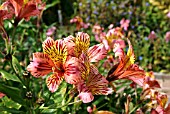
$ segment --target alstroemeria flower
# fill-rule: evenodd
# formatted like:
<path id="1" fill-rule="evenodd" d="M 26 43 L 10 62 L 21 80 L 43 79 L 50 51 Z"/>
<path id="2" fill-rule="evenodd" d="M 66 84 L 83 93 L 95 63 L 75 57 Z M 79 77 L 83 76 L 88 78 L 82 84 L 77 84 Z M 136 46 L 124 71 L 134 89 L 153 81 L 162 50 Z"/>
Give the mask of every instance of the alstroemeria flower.
<path id="1" fill-rule="evenodd" d="M 106 37 L 109 43 L 111 43 L 113 39 L 117 39 L 125 37 L 124 36 L 124 32 L 123 34 L 122 28 L 118 27 L 111 29 L 107 32 Z"/>
<path id="2" fill-rule="evenodd" d="M 80 66 L 81 68 L 82 81 L 77 84 L 76 86 L 79 92 L 79 98 L 84 102 L 82 103 L 87 103 L 91 102 L 94 98 L 93 94 L 94 95 L 107 95 L 112 93 L 112 89 L 110 88 L 108 88 L 108 81 L 104 78 L 106 77 L 103 77 L 93 65 L 91 65 L 87 55 L 83 54 L 82 54 L 80 58 L 81 64 Z"/>
<path id="3" fill-rule="evenodd" d="M 92 32 L 97 35 L 99 35 L 101 33 L 103 33 L 101 32 L 105 29 L 104 28 L 97 24 L 95 24 L 92 29 Z"/>
<path id="4" fill-rule="evenodd" d="M 43 9 L 39 9 L 38 6 L 40 4 L 42 4 L 41 0 L 28 0 L 30 1 L 26 0 L 9 0 L 9 1 L 12 5 L 14 10 L 15 18 L 15 22 L 17 25 L 19 21 L 24 18 L 27 22 L 29 20 L 31 16 L 36 16 L 40 14 L 40 11 Z"/>
<path id="5" fill-rule="evenodd" d="M 51 36 L 54 35 L 55 31 L 56 31 L 56 27 L 53 26 L 49 28 L 46 33 L 47 36 Z"/>
<path id="6" fill-rule="evenodd" d="M 129 26 L 130 20 L 126 19 L 125 21 L 124 17 L 120 22 L 121 26 L 122 29 L 123 27 L 125 31 L 127 31 Z"/>
<path id="7" fill-rule="evenodd" d="M 67 37 L 65 41 L 67 42 L 66 45 L 67 43 L 69 55 L 74 56 L 78 58 L 79 58 L 82 53 L 86 53 L 89 58 L 89 61 L 92 62 L 98 62 L 98 61 L 103 59 L 106 55 L 107 54 L 107 50 L 106 50 L 104 45 L 102 44 L 98 44 L 91 47 L 89 47 L 90 45 L 90 38 L 88 34 L 87 33 L 79 32 L 78 32 L 76 36 L 76 37 L 71 36 Z"/>
<path id="8" fill-rule="evenodd" d="M 103 34 L 101 38 L 102 40 L 102 42 L 107 50 L 109 51 L 109 50 L 114 48 L 114 44 L 117 43 L 118 43 L 123 47 L 126 45 L 122 42 L 125 42 L 119 38 L 123 38 L 124 36 L 124 32 L 123 34 L 122 28 L 118 27 L 115 28 L 111 29 L 110 29 L 105 36 Z"/>
<path id="9" fill-rule="evenodd" d="M 7 1 L 3 3 L 0 7 L 0 27 L 3 27 L 3 20 L 12 18 L 13 15 L 12 6 L 11 7 L 9 1 Z"/>
<path id="10" fill-rule="evenodd" d="M 68 57 L 67 48 L 65 42 L 62 40 L 58 40 L 54 41 L 53 39 L 49 37 L 43 43 L 43 47 L 44 53 L 40 52 L 34 53 L 33 56 L 33 60 L 27 68 L 28 71 L 35 77 L 41 77 L 50 73 L 51 72 L 52 72 L 51 76 L 48 77 L 46 82 L 48 87 L 51 92 L 55 92 L 62 81 L 63 77 L 65 79 L 67 83 L 74 84 L 79 83 L 77 82 L 81 80 L 81 78 L 78 66 L 79 66 L 78 58 L 74 57 Z"/>
<path id="11" fill-rule="evenodd" d="M 125 55 L 125 56 L 124 56 L 120 58 L 120 62 L 118 64 L 114 65 L 112 69 L 110 70 L 106 79 L 110 82 L 111 82 L 118 79 L 127 79 L 131 80 L 141 86 L 143 86 L 144 82 L 145 73 L 144 70 L 141 69 L 137 66 L 139 65 L 134 64 L 135 59 L 134 54 L 132 47 L 132 46 L 129 40 L 128 39 L 129 49 L 126 56 L 122 51 L 123 54 L 121 55 Z"/>
<path id="12" fill-rule="evenodd" d="M 85 28 L 85 29 L 89 27 L 89 25 L 84 23 L 82 18 L 78 16 L 77 16 L 70 20 L 70 23 L 76 23 L 76 30 L 80 30 L 81 28 Z"/>

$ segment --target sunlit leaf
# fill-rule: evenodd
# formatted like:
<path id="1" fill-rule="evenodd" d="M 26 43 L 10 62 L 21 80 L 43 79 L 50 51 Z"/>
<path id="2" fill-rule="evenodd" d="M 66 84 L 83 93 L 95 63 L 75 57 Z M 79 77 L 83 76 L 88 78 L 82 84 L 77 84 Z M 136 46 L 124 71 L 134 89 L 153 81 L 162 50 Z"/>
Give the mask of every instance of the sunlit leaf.
<path id="1" fill-rule="evenodd" d="M 13 55 L 12 57 L 12 65 L 14 69 L 16 72 L 16 73 L 21 74 L 22 70 L 22 69 L 17 59 L 17 57 L 16 59 Z"/>
<path id="2" fill-rule="evenodd" d="M 0 72 L 3 78 L 7 79 L 5 80 L 10 80 L 18 82 L 20 82 L 20 81 L 16 75 L 14 75 L 2 70 L 0 70 Z"/>

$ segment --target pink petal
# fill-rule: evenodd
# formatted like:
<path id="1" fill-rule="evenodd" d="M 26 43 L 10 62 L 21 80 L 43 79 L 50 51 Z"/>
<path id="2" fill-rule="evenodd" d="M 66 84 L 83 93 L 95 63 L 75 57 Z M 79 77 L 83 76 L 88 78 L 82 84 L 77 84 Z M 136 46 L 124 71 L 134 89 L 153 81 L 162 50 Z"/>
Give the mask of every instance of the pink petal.
<path id="1" fill-rule="evenodd" d="M 99 45 L 95 45 L 89 48 L 88 51 L 89 61 L 92 62 L 99 62 L 97 61 L 101 60 L 106 57 L 107 53 L 107 51 L 104 45 L 102 44 L 97 44 Z"/>
<path id="2" fill-rule="evenodd" d="M 67 47 L 68 55 L 73 56 L 75 56 L 75 50 L 74 52 L 75 42 L 74 44 L 75 37 L 74 37 L 70 35 L 71 36 L 69 36 L 65 38 L 64 37 L 64 41 Z"/>
<path id="3" fill-rule="evenodd" d="M 55 74 L 57 73 L 53 74 L 47 78 L 46 82 L 47 84 L 47 86 L 52 93 L 56 91 L 57 91 L 58 87 L 62 81 L 62 80 L 61 76 L 62 78 L 62 74 Z"/>
<path id="4" fill-rule="evenodd" d="M 125 54 L 123 49 L 121 48 L 120 44 L 116 43 L 115 42 L 113 52 L 115 53 L 115 57 L 119 57 L 119 60 L 124 58 Z"/>
<path id="5" fill-rule="evenodd" d="M 84 103 L 88 103 L 92 101 L 93 101 L 94 97 L 91 92 L 81 92 L 78 96 L 83 102 Z"/>
<path id="6" fill-rule="evenodd" d="M 105 39 L 103 39 L 102 42 L 104 45 L 107 51 L 110 50 L 110 47 L 107 40 Z"/>
<path id="7" fill-rule="evenodd" d="M 38 77 L 43 76 L 51 72 L 52 72 L 52 68 L 54 65 L 54 64 L 50 58 L 49 58 L 47 54 L 42 54 L 44 53 L 36 52 L 38 53 L 34 53 L 33 56 L 33 62 L 30 62 L 30 63 L 27 68 L 28 71 L 32 73 L 31 74 L 35 77 Z"/>
<path id="8" fill-rule="evenodd" d="M 81 78 L 81 74 L 79 68 L 79 62 L 78 58 L 74 57 L 70 57 L 72 58 L 68 59 L 64 65 L 64 71 L 65 69 L 64 77 L 67 83 L 74 84 L 78 84 L 76 83 L 80 82 Z"/>

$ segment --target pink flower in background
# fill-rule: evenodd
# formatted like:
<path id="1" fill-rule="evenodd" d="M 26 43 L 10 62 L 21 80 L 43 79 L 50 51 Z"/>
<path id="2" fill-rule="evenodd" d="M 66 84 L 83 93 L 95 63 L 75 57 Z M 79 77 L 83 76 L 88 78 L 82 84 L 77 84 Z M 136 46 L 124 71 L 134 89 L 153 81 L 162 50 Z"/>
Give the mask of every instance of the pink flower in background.
<path id="1" fill-rule="evenodd" d="M 165 38 L 166 42 L 169 42 L 170 40 L 170 31 L 169 31 L 167 32 L 166 33 Z"/>
<path id="2" fill-rule="evenodd" d="M 0 98 L 4 97 L 5 95 L 5 94 L 0 92 Z"/>
<path id="3" fill-rule="evenodd" d="M 101 32 L 105 29 L 104 28 L 97 24 L 95 24 L 92 29 L 92 32 L 95 34 L 99 35 L 101 33 L 103 33 Z"/>
<path id="4" fill-rule="evenodd" d="M 124 33 L 122 29 L 123 28 L 117 27 L 112 29 L 111 29 L 107 32 L 106 37 L 109 42 L 112 42 L 113 39 L 117 39 L 122 38 L 124 37 Z"/>
<path id="5" fill-rule="evenodd" d="M 47 36 L 51 36 L 55 33 L 56 29 L 56 27 L 52 26 L 54 27 L 49 28 L 46 33 Z"/>
<path id="6" fill-rule="evenodd" d="M 170 12 L 168 12 L 167 17 L 170 18 Z"/>
<path id="7" fill-rule="evenodd" d="M 154 31 L 151 31 L 151 32 L 148 37 L 148 39 L 152 40 L 156 39 L 157 36 L 156 35 Z"/>
<path id="8" fill-rule="evenodd" d="M 120 39 L 115 39 L 117 40 L 113 40 L 113 44 L 119 44 L 120 48 L 122 48 L 122 49 L 126 47 L 125 42 L 124 40 Z M 113 48 L 114 48 L 114 47 L 113 46 Z"/>
<path id="9" fill-rule="evenodd" d="M 0 7 L 0 26 L 3 26 L 3 20 L 12 18 L 12 17 L 14 13 L 12 6 L 11 6 L 9 1 L 7 1 L 3 3 Z"/>
<path id="10" fill-rule="evenodd" d="M 122 49 L 119 43 L 115 43 L 114 45 L 113 52 L 115 53 L 115 57 L 119 57 L 119 59 L 120 61 L 122 57 L 123 58 L 125 55 L 124 54 L 123 47 Z"/>
<path id="11" fill-rule="evenodd" d="M 27 21 L 29 20 L 31 16 L 36 16 L 40 15 L 40 13 L 45 6 L 46 5 L 42 3 L 41 0 L 26 0 L 28 1 L 24 0 L 7 0 L 11 3 L 9 5 L 13 7 L 11 10 L 15 15 L 15 24 L 17 25 L 23 18 Z M 38 5 L 42 6 L 41 5 L 44 7 L 39 7 Z"/>
<path id="12" fill-rule="evenodd" d="M 102 43 L 103 39 L 105 39 L 106 33 L 104 32 L 99 33 L 101 34 L 95 34 L 95 40 L 101 43 Z"/>
<path id="13" fill-rule="evenodd" d="M 78 16 L 77 16 L 70 20 L 70 23 L 75 23 L 76 25 L 76 30 L 81 30 L 79 29 L 83 28 L 87 29 L 89 26 L 89 22 L 88 24 L 84 23 L 82 18 Z"/>
<path id="14" fill-rule="evenodd" d="M 129 26 L 130 20 L 127 19 L 127 20 L 123 18 L 120 22 L 121 26 L 122 29 L 123 27 L 125 31 L 127 31 Z"/>

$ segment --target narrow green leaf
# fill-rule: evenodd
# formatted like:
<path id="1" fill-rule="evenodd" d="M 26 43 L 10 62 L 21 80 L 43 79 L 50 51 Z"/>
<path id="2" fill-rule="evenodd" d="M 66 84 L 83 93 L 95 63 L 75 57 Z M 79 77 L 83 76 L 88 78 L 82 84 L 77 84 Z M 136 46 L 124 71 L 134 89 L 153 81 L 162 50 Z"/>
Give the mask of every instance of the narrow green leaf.
<path id="1" fill-rule="evenodd" d="M 5 94 L 9 97 L 14 101 L 20 104 L 25 105 L 25 102 L 21 95 L 21 90 L 17 88 L 5 85 L 0 83 L 0 91 Z"/>
<path id="2" fill-rule="evenodd" d="M 44 109 L 41 113 L 49 114 L 53 113 L 57 111 L 57 109 Z"/>
<path id="3" fill-rule="evenodd" d="M 3 78 L 7 79 L 8 80 L 17 81 L 15 82 L 20 82 L 20 81 L 17 76 L 6 72 L 7 71 L 1 70 L 0 71 L 0 72 Z"/>
<path id="4" fill-rule="evenodd" d="M 6 111 L 13 114 L 15 113 L 16 114 L 24 114 L 24 112 L 22 111 L 20 111 L 14 108 L 9 108 L 2 106 L 0 106 L 0 113 L 2 111 Z"/>
<path id="5" fill-rule="evenodd" d="M 50 4 L 47 4 L 44 10 L 44 11 L 51 7 L 55 6 L 55 5 L 60 3 L 60 0 L 56 0 Z"/>
<path id="6" fill-rule="evenodd" d="M 13 55 L 12 57 L 12 65 L 14 69 L 16 72 L 16 73 L 21 74 L 22 70 L 22 69 L 17 59 L 17 57 L 16 59 Z"/>

